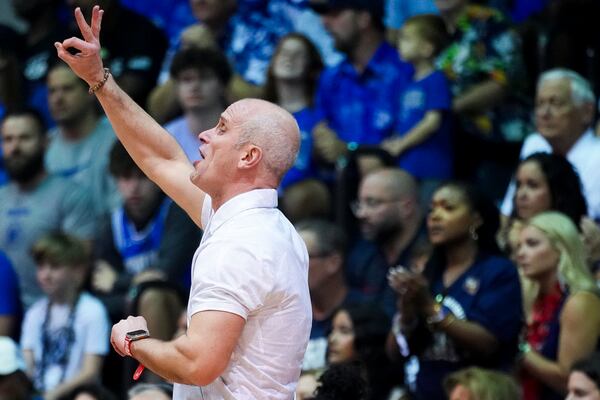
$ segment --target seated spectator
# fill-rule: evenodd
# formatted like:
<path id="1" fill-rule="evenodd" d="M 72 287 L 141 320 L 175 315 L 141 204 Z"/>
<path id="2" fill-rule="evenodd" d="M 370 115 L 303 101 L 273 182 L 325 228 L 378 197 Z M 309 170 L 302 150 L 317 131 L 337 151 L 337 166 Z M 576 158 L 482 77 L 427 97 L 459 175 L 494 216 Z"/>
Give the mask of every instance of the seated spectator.
<path id="1" fill-rule="evenodd" d="M 116 141 L 110 153 L 110 171 L 116 181 L 124 203 L 106 218 L 107 223 L 101 228 L 96 254 L 97 261 L 92 276 L 92 288 L 107 307 L 112 320 L 116 322 L 131 313 L 145 317 L 152 336 L 166 341 L 171 339 L 177 327 L 177 320 L 183 307 L 179 294 L 179 290 L 187 291 L 193 254 L 200 240 L 200 231 L 179 207 L 161 191 L 159 187 L 143 174 L 121 143 Z"/>
<path id="2" fill-rule="evenodd" d="M 69 395 L 61 397 L 61 400 L 117 400 L 117 397 L 107 389 L 101 385 L 97 383 L 87 383 L 75 388 Z"/>
<path id="3" fill-rule="evenodd" d="M 412 176 L 405 171 L 395 168 L 388 168 L 373 171 L 361 181 L 357 200 L 352 207 L 360 225 L 361 237 L 350 248 L 346 268 L 346 274 L 350 288 L 359 292 L 367 299 L 378 303 L 391 317 L 395 311 L 395 294 L 386 281 L 389 268 L 399 265 L 418 268 L 418 259 L 416 251 L 425 239 L 423 233 L 423 211 L 420 206 L 418 188 Z"/>
<path id="4" fill-rule="evenodd" d="M 104 356 L 109 352 L 110 326 L 106 310 L 100 301 L 82 289 L 88 273 L 91 259 L 88 244 L 63 233 L 51 233 L 35 243 L 32 249 L 32 254 L 37 265 L 36 271 L 39 284 L 46 296 L 35 303 L 26 313 L 24 320 L 21 341 L 29 375 L 34 382 L 35 388 L 46 400 L 54 400 L 68 393 L 76 387 L 84 383 L 89 383 L 99 379 Z"/>
<path id="5" fill-rule="evenodd" d="M 268 70 L 265 88 L 265 99 L 275 103 L 292 113 L 298 123 L 301 136 L 300 149 L 294 165 L 283 178 L 279 189 L 282 194 L 282 208 L 287 217 L 293 222 L 307 218 L 326 217 L 330 213 L 331 197 L 327 187 L 321 182 L 317 180 L 318 176 L 317 166 L 314 159 L 312 130 L 320 119 L 313 103 L 314 95 L 318 79 L 323 66 L 320 56 L 315 46 L 304 36 L 294 33 L 283 37 L 276 48 Z"/>
<path id="6" fill-rule="evenodd" d="M 44 166 L 44 161 L 47 139 L 41 115 L 33 110 L 20 110 L 6 115 L 0 126 L 1 142 L 5 163 L 11 182 L 0 188 L 0 250 L 4 251 L 13 265 L 18 276 L 21 289 L 21 300 L 25 310 L 43 295 L 35 278 L 35 264 L 30 254 L 31 246 L 41 237 L 51 231 L 60 230 L 77 236 L 91 242 L 96 232 L 96 222 L 90 194 L 69 180 L 48 173 Z"/>
<path id="7" fill-rule="evenodd" d="M 443 19 L 434 15 L 422 15 L 409 18 L 402 29 L 398 43 L 401 58 L 412 65 L 416 73 L 400 95 L 398 114 L 395 135 L 383 142 L 383 148 L 398 159 L 398 166 L 413 175 L 420 182 L 421 201 L 424 206 L 428 204 L 432 193 L 441 182 L 453 177 L 451 130 L 450 119 L 451 97 L 447 80 L 443 73 L 435 69 L 434 62 L 436 57 L 445 47 L 449 39 Z"/>
<path id="8" fill-rule="evenodd" d="M 102 0 L 102 8 L 111 16 L 102 23 L 102 54 L 104 66 L 108 67 L 121 88 L 139 104 L 143 106 L 150 91 L 156 85 L 162 62 L 168 46 L 168 42 L 165 33 L 144 16 L 122 6 L 119 0 Z M 66 1 L 73 7 L 80 7 L 84 15 L 91 15 L 93 6 L 97 4 L 97 0 L 70 0 Z M 78 29 L 74 28 L 75 32 L 79 33 Z M 61 40 L 69 36 L 63 36 Z"/>
<path id="9" fill-rule="evenodd" d="M 568 383 L 568 394 L 565 400 L 600 400 L 600 353 L 595 352 L 588 357 L 577 362 L 572 366 Z"/>
<path id="10" fill-rule="evenodd" d="M 344 231 L 333 223 L 323 220 L 303 220 L 296 225 L 296 229 L 306 245 L 309 257 L 309 272 L 308 281 L 312 305 L 313 319 L 309 343 L 305 355 L 302 370 L 319 370 L 325 367 L 326 359 L 327 338 L 335 312 L 348 304 L 357 302 L 362 299 L 362 295 L 358 292 L 349 288 L 346 282 L 344 269 L 347 241 Z"/>
<path id="11" fill-rule="evenodd" d="M 199 133 L 214 127 L 219 119 L 222 111 L 226 107 L 225 90 L 232 74 L 227 61 L 224 55 L 217 50 L 209 49 L 189 48 L 181 51 L 176 54 L 171 65 L 171 76 L 176 84 L 177 96 L 183 111 L 183 115 L 166 124 L 165 128 L 177 141 L 184 151 L 191 162 L 195 161 L 200 159 L 199 147 L 201 143 L 198 137 Z"/>
<path id="12" fill-rule="evenodd" d="M 330 367 L 342 364 L 358 366 L 361 376 L 366 382 L 365 399 L 386 399 L 395 385 L 400 383 L 402 374 L 396 369 L 388 359 L 385 353 L 385 343 L 390 324 L 389 319 L 382 309 L 374 303 L 359 303 L 342 307 L 334 315 L 331 332 L 328 338 L 327 360 Z"/>
<path id="13" fill-rule="evenodd" d="M 567 158 L 579 175 L 588 207 L 588 215 L 595 220 L 600 220 L 600 181 L 597 176 L 600 169 L 600 157 L 595 156 L 600 153 L 600 137 L 595 136 L 591 125 L 593 121 L 595 103 L 594 94 L 588 81 L 573 71 L 562 69 L 554 69 L 543 73 L 538 80 L 535 107 L 535 121 L 537 132 L 528 136 L 521 149 L 520 159 L 524 159 L 535 152 L 557 153 Z M 512 214 L 515 186 L 513 181 L 507 191 L 502 206 L 502 213 L 507 216 Z"/>
<path id="14" fill-rule="evenodd" d="M 128 391 L 127 398 L 129 400 L 170 400 L 173 395 L 173 389 L 172 385 L 168 384 L 161 384 L 163 383 L 155 384 L 141 383 L 136 385 L 135 385 Z"/>
<path id="15" fill-rule="evenodd" d="M 512 377 L 507 374 L 475 367 L 470 367 L 450 374 L 444 381 L 444 387 L 449 400 L 516 400 L 521 398 L 520 388 Z"/>
<path id="16" fill-rule="evenodd" d="M 566 216 L 557 212 L 545 212 L 537 215 L 527 222 L 520 234 L 517 257 L 519 266 L 526 277 L 538 283 L 539 293 L 532 307 L 531 314 L 527 324 L 526 339 L 522 347 L 523 355 L 521 362 L 524 400 L 542 399 L 547 400 L 563 398 L 566 392 L 569 372 L 574 362 L 588 356 L 597 348 L 600 335 L 600 293 L 585 262 L 583 246 L 575 224 Z"/>
<path id="17" fill-rule="evenodd" d="M 0 250 L 0 337 L 7 337 L 18 338 L 18 333 L 21 321 L 22 313 L 22 308 L 20 294 L 18 277 L 6 255 Z"/>
<path id="18" fill-rule="evenodd" d="M 388 341 L 389 355 L 415 356 L 418 363 L 415 386 L 410 388 L 415 399 L 445 399 L 441 381 L 450 373 L 469 366 L 483 366 L 494 369 L 509 369 L 513 364 L 523 320 L 520 283 L 516 267 L 506 258 L 502 257 L 496 243 L 495 237 L 499 224 L 498 212 L 493 203 L 474 187 L 466 184 L 453 182 L 445 184 L 434 193 L 427 221 L 428 234 L 434 251 L 422 275 L 401 267 L 390 271 L 389 282 L 398 295 L 397 310 L 392 331 Z"/>
<path id="19" fill-rule="evenodd" d="M 476 4 L 474 0 L 459 0 L 455 1 L 437 0 L 435 2 L 452 38 L 452 43 L 438 56 L 437 65 L 448 77 L 453 98 L 452 109 L 458 119 L 455 132 L 455 162 L 457 177 L 472 180 L 495 200 L 501 196 L 510 179 L 521 142 L 529 131 L 529 107 L 524 88 L 526 82 L 519 40 L 505 16 L 497 10 Z"/>
<path id="20" fill-rule="evenodd" d="M 398 95 L 412 76 L 412 67 L 401 61 L 396 50 L 385 41 L 385 28 L 383 23 L 384 5 L 382 0 L 339 1 L 335 0 L 323 1 L 314 0 L 309 3 L 321 15 L 325 27 L 333 37 L 336 48 L 344 54 L 344 60 L 336 66 L 325 69 L 320 79 L 317 91 L 316 104 L 322 115 L 322 121 L 314 130 L 315 149 L 320 157 L 328 163 L 333 163 L 346 156 L 348 150 L 361 145 L 379 146 L 383 140 L 392 134 L 398 108 Z"/>

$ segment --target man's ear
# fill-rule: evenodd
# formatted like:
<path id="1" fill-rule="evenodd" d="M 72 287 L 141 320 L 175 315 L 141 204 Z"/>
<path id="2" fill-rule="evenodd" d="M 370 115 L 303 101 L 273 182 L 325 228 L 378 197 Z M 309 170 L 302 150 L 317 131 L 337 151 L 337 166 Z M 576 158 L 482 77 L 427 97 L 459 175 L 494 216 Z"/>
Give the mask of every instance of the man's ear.
<path id="1" fill-rule="evenodd" d="M 250 145 L 245 148 L 243 155 L 238 164 L 239 169 L 247 169 L 252 168 L 258 165 L 262 159 L 262 149 L 259 147 L 254 145 Z"/>
<path id="2" fill-rule="evenodd" d="M 592 125 L 595 112 L 595 107 L 594 103 L 590 102 L 583 104 L 580 107 L 581 119 L 582 121 L 585 125 L 586 129 L 590 126 Z"/>

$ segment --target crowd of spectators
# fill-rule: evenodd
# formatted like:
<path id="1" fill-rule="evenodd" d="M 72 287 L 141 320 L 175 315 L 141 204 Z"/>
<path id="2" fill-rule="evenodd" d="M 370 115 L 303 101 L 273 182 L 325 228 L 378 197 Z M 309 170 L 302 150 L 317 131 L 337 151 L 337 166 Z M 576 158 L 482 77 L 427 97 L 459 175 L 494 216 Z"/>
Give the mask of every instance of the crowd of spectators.
<path id="1" fill-rule="evenodd" d="M 109 350 L 109 326 L 128 314 L 144 315 L 152 336 L 166 341 L 185 332 L 185 298 L 190 286 L 190 265 L 202 233 L 177 205 L 134 165 L 86 84 L 56 57 L 53 43 L 77 34 L 69 14 L 78 6 L 87 17 L 96 3 L 106 11 L 102 32 L 102 59 L 122 88 L 175 138 L 191 162 L 200 159 L 198 133 L 213 127 L 224 109 L 235 100 L 256 96 L 280 105 L 296 118 L 301 136 L 298 158 L 279 186 L 279 207 L 296 227 L 308 250 L 313 323 L 297 392 L 297 399 L 600 399 L 600 286 L 600 124 L 596 107 L 600 91 L 600 40 L 593 27 L 600 8 L 593 0 L 59 0 L 29 0 L 4 4 L 19 20 L 0 20 L 0 398 L 63 400 L 171 398 L 171 386 L 149 371 L 133 386 L 130 363 Z"/>

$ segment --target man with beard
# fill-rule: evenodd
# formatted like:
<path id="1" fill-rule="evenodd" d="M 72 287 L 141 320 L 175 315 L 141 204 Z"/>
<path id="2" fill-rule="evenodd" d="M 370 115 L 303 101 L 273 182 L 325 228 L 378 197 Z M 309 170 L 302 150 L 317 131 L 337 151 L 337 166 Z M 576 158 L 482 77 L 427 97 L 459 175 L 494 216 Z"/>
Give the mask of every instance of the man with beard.
<path id="1" fill-rule="evenodd" d="M 45 160 L 46 167 L 49 172 L 69 178 L 90 190 L 97 215 L 101 215 L 113 209 L 119 205 L 119 197 L 114 181 L 108 172 L 108 156 L 115 139 L 114 132 L 107 118 L 98 112 L 97 105 L 95 98 L 89 95 L 86 84 L 75 75 L 63 62 L 53 64 L 48 74 L 48 101 L 52 117 L 58 125 L 49 132 L 50 139 Z"/>
<path id="2" fill-rule="evenodd" d="M 360 185 L 357 202 L 352 203 L 352 209 L 359 222 L 362 236 L 352 248 L 348 256 L 346 271 L 349 286 L 361 292 L 367 300 L 378 302 L 391 317 L 395 310 L 395 296 L 387 282 L 387 275 L 389 268 L 399 266 L 419 271 L 427 250 L 423 226 L 423 213 L 419 204 L 419 190 L 413 177 L 405 171 L 395 168 L 386 168 L 374 171 L 364 177 Z"/>
<path id="3" fill-rule="evenodd" d="M 324 70 L 320 80 L 316 98 L 318 107 L 323 114 L 323 122 L 314 129 L 316 149 L 325 161 L 334 162 L 358 145 L 376 146 L 392 133 L 398 106 L 399 94 L 407 84 L 412 74 L 412 66 L 401 61 L 397 51 L 384 41 L 385 29 L 383 23 L 384 6 L 382 0 L 311 0 L 310 4 L 322 17 L 323 24 L 334 39 L 336 48 L 347 56 L 340 64 Z"/>
<path id="4" fill-rule="evenodd" d="M 6 253 L 16 270 L 21 286 L 21 298 L 25 307 L 29 306 L 43 294 L 36 281 L 36 269 L 35 264 L 29 253 L 31 246 L 42 236 L 52 231 L 61 230 L 90 241 L 95 233 L 95 222 L 89 194 L 66 179 L 49 174 L 44 167 L 44 155 L 47 140 L 44 125 L 41 116 L 34 110 L 23 110 L 7 114 L 0 125 L 0 130 L 5 166 L 10 179 L 8 184 L 0 188 L 0 249 Z"/>

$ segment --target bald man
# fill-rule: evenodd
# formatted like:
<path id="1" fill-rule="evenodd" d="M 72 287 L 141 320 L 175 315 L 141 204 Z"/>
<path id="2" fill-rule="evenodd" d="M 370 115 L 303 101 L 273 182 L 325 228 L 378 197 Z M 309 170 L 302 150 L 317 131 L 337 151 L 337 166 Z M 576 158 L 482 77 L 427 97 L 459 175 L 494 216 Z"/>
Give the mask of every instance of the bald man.
<path id="1" fill-rule="evenodd" d="M 161 341 L 148 337 L 146 321 L 141 317 L 129 317 L 112 327 L 111 343 L 121 356 L 131 356 L 164 379 L 175 382 L 173 399 L 289 399 L 293 397 L 310 331 L 311 309 L 307 280 L 308 256 L 305 245 L 290 223 L 277 209 L 277 187 L 283 175 L 293 163 L 299 146 L 299 131 L 294 118 L 279 106 L 260 100 L 243 100 L 233 104 L 222 113 L 216 126 L 199 134 L 201 159 L 192 165 L 176 141 L 121 90 L 101 62 L 99 36 L 103 11 L 97 5 L 92 12 L 91 26 L 87 24 L 80 10 L 75 9 L 75 17 L 84 39 L 70 38 L 55 44 L 59 55 L 90 87 L 102 105 L 117 135 L 139 167 L 188 213 L 195 222 L 204 229 L 204 235 L 194 257 L 190 295 L 188 303 L 186 334 L 171 341 Z M 67 48 L 75 48 L 80 52 L 73 56 Z"/>
<path id="2" fill-rule="evenodd" d="M 358 200 L 352 204 L 352 209 L 359 222 L 362 237 L 352 247 L 347 260 L 346 273 L 349 286 L 358 291 L 367 299 L 379 303 L 391 317 L 395 311 L 395 295 L 387 283 L 387 273 L 389 268 L 401 265 L 407 268 L 418 268 L 421 254 L 424 242 L 423 213 L 419 204 L 419 190 L 414 178 L 406 171 L 396 168 L 377 169 L 365 176 L 359 185 Z"/>

